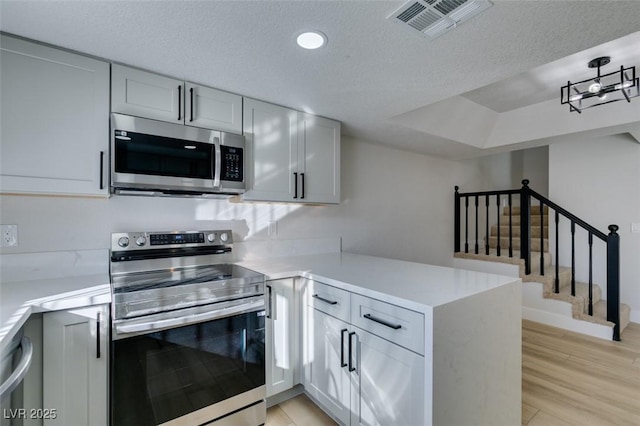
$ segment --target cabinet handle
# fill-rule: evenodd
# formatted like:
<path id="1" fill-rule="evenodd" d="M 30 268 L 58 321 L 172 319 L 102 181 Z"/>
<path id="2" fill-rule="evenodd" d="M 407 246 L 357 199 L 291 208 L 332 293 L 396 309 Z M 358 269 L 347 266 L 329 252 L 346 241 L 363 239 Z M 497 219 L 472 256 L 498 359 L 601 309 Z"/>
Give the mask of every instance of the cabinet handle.
<path id="1" fill-rule="evenodd" d="M 190 88 L 190 122 L 193 122 L 194 120 L 194 89 L 192 88 Z"/>
<path id="2" fill-rule="evenodd" d="M 365 318 L 383 325 L 393 329 L 396 330 L 400 329 L 402 326 L 399 324 L 393 324 L 381 319 L 374 317 L 369 314 L 365 314 L 364 317 Z"/>
<path id="3" fill-rule="evenodd" d="M 181 99 L 182 101 L 182 85 L 179 85 L 178 88 L 178 116 L 177 120 L 179 121 L 182 120 L 181 106 L 182 104 Z"/>
<path id="4" fill-rule="evenodd" d="M 299 198 L 304 199 L 305 197 L 305 173 L 301 173 L 301 187 L 302 185 L 301 197 Z"/>
<path id="5" fill-rule="evenodd" d="M 292 198 L 297 199 L 298 197 L 298 173 L 296 172 L 293 173 L 294 177 L 294 197 Z"/>
<path id="6" fill-rule="evenodd" d="M 351 332 L 348 337 L 349 341 L 348 342 L 348 350 L 349 354 L 348 367 L 349 372 L 352 372 L 356 370 L 356 367 L 353 366 L 352 363 L 353 345 L 352 347 L 352 337 L 356 335 L 356 333 L 355 332 Z"/>
<path id="7" fill-rule="evenodd" d="M 101 351 L 100 338 L 101 318 L 100 312 L 99 311 L 96 315 L 96 357 L 97 359 L 101 358 Z"/>
<path id="8" fill-rule="evenodd" d="M 104 151 L 100 151 L 100 185 L 99 189 L 101 190 L 104 189 Z"/>
<path id="9" fill-rule="evenodd" d="M 333 301 L 322 297 L 317 294 L 314 294 L 312 297 L 319 300 L 331 305 L 335 305 L 339 303 L 337 301 Z"/>
<path id="10" fill-rule="evenodd" d="M 341 345 L 340 350 L 341 368 L 346 366 L 349 365 L 345 362 L 344 357 L 344 339 L 345 333 L 349 330 L 347 329 L 346 328 L 341 330 Z"/>
<path id="11" fill-rule="evenodd" d="M 271 285 L 267 285 L 268 291 L 268 314 L 265 316 L 269 319 L 273 318 L 272 317 L 272 287 Z"/>

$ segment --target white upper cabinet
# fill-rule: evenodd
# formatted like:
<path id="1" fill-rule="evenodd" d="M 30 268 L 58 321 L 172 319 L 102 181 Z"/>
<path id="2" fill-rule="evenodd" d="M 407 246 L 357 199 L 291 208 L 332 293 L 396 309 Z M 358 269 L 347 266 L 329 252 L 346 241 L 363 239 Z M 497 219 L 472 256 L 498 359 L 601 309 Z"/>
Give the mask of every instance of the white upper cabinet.
<path id="1" fill-rule="evenodd" d="M 332 120 L 303 113 L 299 113 L 298 125 L 299 169 L 301 175 L 302 199 L 308 202 L 327 203 L 340 203 L 340 123 Z"/>
<path id="2" fill-rule="evenodd" d="M 185 124 L 199 127 L 208 128 L 235 133 L 242 134 L 242 97 L 238 95 L 203 86 L 197 85 L 190 83 L 186 83 L 186 89 L 185 94 L 186 98 L 185 119 Z"/>
<path id="3" fill-rule="evenodd" d="M 112 103 L 111 108 L 113 112 L 170 122 L 183 123 L 184 119 L 184 82 L 182 81 L 115 64 L 112 67 Z"/>
<path id="4" fill-rule="evenodd" d="M 112 68 L 112 112 L 205 128 L 242 134 L 242 97 L 238 95 L 128 67 L 114 64 Z"/>
<path id="5" fill-rule="evenodd" d="M 1 111 L 0 158 L 0 191 L 4 193 L 25 193 L 102 196 L 108 196 L 109 102 L 109 64 L 104 62 L 65 51 L 2 35 L 0 46 L 0 107 Z"/>
<path id="6" fill-rule="evenodd" d="M 249 158 L 252 163 L 249 173 L 248 189 L 243 198 L 247 200 L 310 203 L 340 203 L 340 123 L 334 121 L 263 102 L 245 98 L 244 103 L 244 133 L 247 139 L 247 147 L 250 152 Z"/>
<path id="7" fill-rule="evenodd" d="M 298 147 L 297 138 L 297 112 L 280 106 L 245 98 L 244 103 L 244 130 L 248 155 L 247 176 L 248 190 L 242 197 L 247 200 L 272 201 L 294 201 L 298 196 L 299 176 L 297 170 Z"/>

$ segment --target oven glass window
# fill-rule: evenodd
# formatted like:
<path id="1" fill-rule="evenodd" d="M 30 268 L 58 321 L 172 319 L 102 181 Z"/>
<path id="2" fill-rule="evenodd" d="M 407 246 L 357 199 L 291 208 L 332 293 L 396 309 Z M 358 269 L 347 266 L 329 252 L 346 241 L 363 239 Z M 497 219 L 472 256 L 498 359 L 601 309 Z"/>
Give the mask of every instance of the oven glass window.
<path id="1" fill-rule="evenodd" d="M 264 310 L 119 340 L 113 341 L 112 410 L 111 417 L 113 425 L 157 425 L 240 394 L 265 384 L 265 333 Z"/>
<path id="2" fill-rule="evenodd" d="M 124 173 L 206 179 L 213 180 L 213 159 L 214 145 L 206 143 L 189 141 L 159 136 L 152 136 L 140 133 L 126 132 L 125 136 L 121 136 L 122 131 L 115 129 L 115 172 Z"/>

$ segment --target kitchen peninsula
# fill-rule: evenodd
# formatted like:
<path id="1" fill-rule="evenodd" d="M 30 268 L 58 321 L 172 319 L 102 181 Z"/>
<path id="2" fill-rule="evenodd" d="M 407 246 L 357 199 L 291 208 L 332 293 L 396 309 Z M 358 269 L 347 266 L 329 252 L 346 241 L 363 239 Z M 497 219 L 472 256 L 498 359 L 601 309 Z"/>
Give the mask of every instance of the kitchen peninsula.
<path id="1" fill-rule="evenodd" d="M 293 284 L 292 312 L 300 316 L 292 319 L 301 325 L 298 334 L 289 336 L 292 377 L 291 386 L 300 383 L 315 402 L 337 420 L 346 424 L 434 424 L 519 424 L 521 392 L 521 283 L 519 279 L 443 267 L 338 252 L 332 253 L 241 261 L 239 265 L 267 275 L 267 288 L 289 279 Z M 45 290 L 39 295 L 34 286 L 46 288 L 44 279 L 18 285 L 3 283 L 3 290 L 11 288 L 11 298 L 2 298 L 2 347 L 6 346 L 32 312 L 52 310 L 57 306 L 67 309 L 83 307 L 95 300 L 105 303 L 109 298 L 108 286 L 95 287 L 95 278 L 86 284 L 88 297 L 82 297 L 75 276 L 68 289 L 56 278 L 59 293 L 71 292 L 74 307 Z M 270 302 L 271 292 L 266 290 L 268 313 L 281 318 L 280 302 Z M 329 374 L 337 387 L 330 389 L 325 387 Z M 275 344 L 267 338 L 267 352 Z M 271 373 L 267 363 L 267 382 Z"/>

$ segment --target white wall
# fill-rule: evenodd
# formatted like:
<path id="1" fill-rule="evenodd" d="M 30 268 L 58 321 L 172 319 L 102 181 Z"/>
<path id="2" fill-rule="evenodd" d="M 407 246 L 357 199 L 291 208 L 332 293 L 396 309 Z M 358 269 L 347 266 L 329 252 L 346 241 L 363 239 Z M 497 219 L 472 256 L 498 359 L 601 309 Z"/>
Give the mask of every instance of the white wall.
<path id="1" fill-rule="evenodd" d="M 631 306 L 633 322 L 640 322 L 640 234 L 630 232 L 631 222 L 640 222 L 640 144 L 627 135 L 616 135 L 594 139 L 575 140 L 549 145 L 549 198 L 599 229 L 608 233 L 607 226 L 614 223 L 620 227 L 621 255 L 620 269 L 621 291 L 621 301 Z M 589 277 L 585 268 L 588 255 L 586 246 L 578 242 L 586 240 L 586 235 L 582 234 L 576 240 L 577 258 L 581 260 L 583 266 L 577 278 L 583 281 Z M 594 263 L 594 281 L 603 285 L 606 281 L 606 271 L 601 263 Z M 561 264 L 570 265 L 570 251 L 567 242 L 561 250 Z M 594 256 L 604 254 L 600 244 L 596 244 L 594 239 Z M 565 222 L 563 229 L 569 227 Z"/>
<path id="2" fill-rule="evenodd" d="M 266 227 L 270 221 L 278 221 L 278 239 L 342 236 L 345 251 L 439 264 L 450 262 L 453 245 L 453 203 L 454 185 L 459 185 L 466 191 L 489 189 L 484 185 L 492 185 L 491 178 L 485 175 L 478 159 L 456 162 L 388 148 L 345 138 L 342 145 L 342 204 L 329 206 L 300 206 L 284 204 L 240 203 L 218 200 L 116 196 L 106 199 L 35 196 L 0 196 L 0 223 L 19 225 L 19 246 L 14 249 L 2 249 L 2 253 L 22 253 L 109 248 L 111 232 L 147 230 L 204 229 L 231 227 L 237 239 L 255 240 L 268 239 Z"/>

